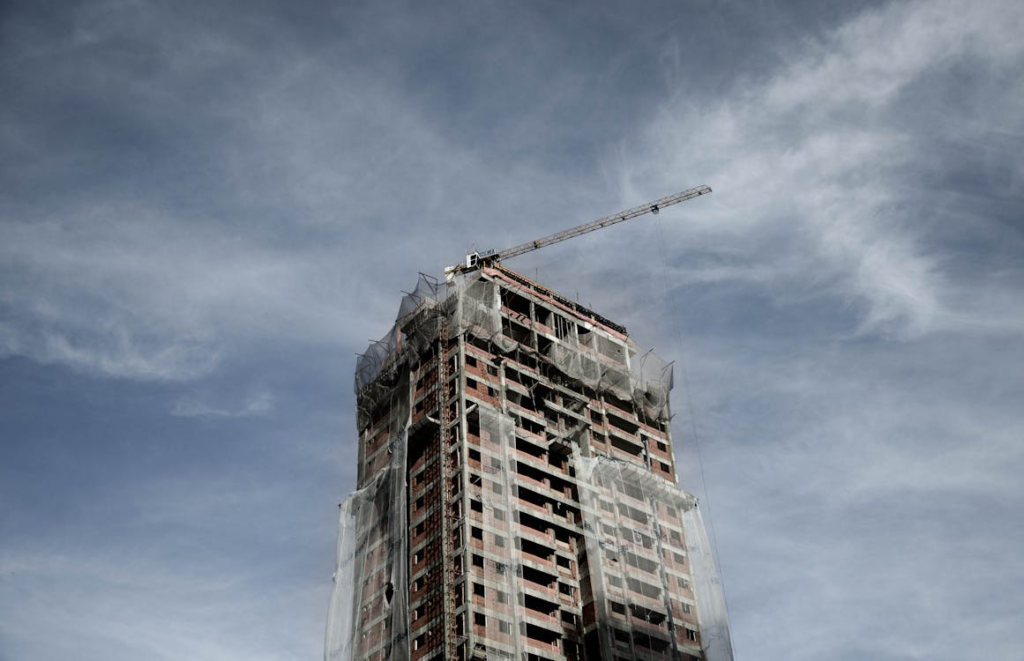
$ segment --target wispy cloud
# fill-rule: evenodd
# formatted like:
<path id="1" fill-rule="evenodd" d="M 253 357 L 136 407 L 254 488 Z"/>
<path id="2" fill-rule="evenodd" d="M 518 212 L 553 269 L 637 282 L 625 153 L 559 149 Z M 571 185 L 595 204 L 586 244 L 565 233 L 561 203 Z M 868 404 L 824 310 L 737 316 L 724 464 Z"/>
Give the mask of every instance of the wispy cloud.
<path id="1" fill-rule="evenodd" d="M 1022 363 L 1024 244 L 1020 229 L 1024 142 L 1022 8 L 1018 2 L 889 2 L 838 11 L 824 3 L 645 3 L 641 6 L 494 4 L 447 12 L 406 4 L 250 6 L 229 2 L 164 4 L 100 0 L 54 11 L 34 2 L 4 16 L 0 77 L 9 93 L 0 107 L 3 195 L 0 216 L 0 355 L 18 376 L 6 382 L 0 488 L 0 656 L 17 659 L 310 658 L 319 646 L 329 581 L 334 505 L 354 481 L 349 378 L 354 354 L 385 331 L 417 271 L 436 272 L 465 249 L 509 246 L 690 185 L 709 183 L 715 195 L 509 263 L 616 319 L 691 378 L 677 379 L 675 431 L 686 489 L 702 491 L 690 421 L 701 439 L 740 654 L 799 659 L 944 658 L 955 626 L 958 647 L 988 658 L 1013 658 L 1020 648 L 1020 510 Z M 321 554 L 298 569 L 279 564 L 304 553 Z M 38 367 L 66 365 L 86 375 Z"/>
<path id="2" fill-rule="evenodd" d="M 681 348 L 671 332 L 682 326 L 686 348 L 676 369 L 686 369 L 694 408 L 688 409 L 683 379 L 677 379 L 675 429 L 685 487 L 702 494 L 707 480 L 722 548 L 728 596 L 744 608 L 771 601 L 771 614 L 743 614 L 738 652 L 795 658 L 941 658 L 942 621 L 958 619 L 964 645 L 988 655 L 1005 653 L 1023 576 L 1011 556 L 1022 535 L 1012 522 L 1024 499 L 1017 475 L 1024 469 L 1024 420 L 1013 400 L 1024 395 L 1020 375 L 1024 272 L 1018 210 L 1024 185 L 1017 154 L 1024 139 L 1022 29 L 1024 10 L 1018 3 L 994 1 L 972 5 L 969 19 L 954 3 L 896 2 L 865 10 L 827 32 L 779 46 L 780 66 L 736 82 L 719 98 L 709 99 L 692 86 L 679 86 L 634 141 L 611 154 L 607 172 L 626 200 L 643 200 L 688 184 L 711 183 L 716 193 L 630 230 L 650 248 L 650 258 L 625 261 L 612 233 L 592 241 L 586 263 L 624 275 L 630 294 L 605 297 L 613 317 L 640 319 L 630 330 L 651 334 L 658 349 L 670 357 Z M 945 577 L 950 562 L 972 581 L 952 584 Z M 678 318 L 646 310 L 679 309 Z M 702 444 L 703 472 L 693 445 Z M 669 79 L 688 81 L 685 70 Z"/>
<path id="3" fill-rule="evenodd" d="M 267 392 L 261 392 L 248 398 L 240 407 L 228 408 L 212 407 L 197 398 L 187 397 L 178 400 L 171 412 L 175 416 L 189 418 L 221 418 L 232 419 L 263 416 L 268 415 L 274 408 L 274 398 Z"/>
<path id="4" fill-rule="evenodd" d="M 1008 73 L 1020 67 L 1024 46 L 1015 35 L 1024 21 L 1024 12 L 1017 3 L 994 1 L 973 5 L 967 17 L 950 2 L 893 3 L 865 12 L 821 37 L 784 46 L 782 59 L 788 63 L 761 79 L 740 80 L 721 100 L 695 102 L 693 89 L 679 89 L 643 133 L 643 148 L 624 151 L 613 171 L 625 198 L 635 199 L 678 186 L 680 181 L 712 183 L 717 193 L 699 206 L 684 210 L 686 226 L 666 228 L 685 254 L 692 252 L 731 252 L 728 269 L 681 269 L 667 276 L 680 282 L 707 281 L 709 277 L 757 279 L 776 296 L 787 290 L 797 296 L 812 294 L 845 300 L 858 315 L 855 333 L 912 337 L 956 325 L 956 316 L 996 317 L 1004 327 L 1010 318 L 995 307 L 980 308 L 957 290 L 966 284 L 949 280 L 946 270 L 947 251 L 935 242 L 949 230 L 937 226 L 939 213 L 943 223 L 966 225 L 976 219 L 969 203 L 952 207 L 971 184 L 952 181 L 930 187 L 920 179 L 922 170 L 930 167 L 935 140 L 973 142 L 978 133 L 1005 132 L 1020 137 L 1024 128 L 1018 112 L 1022 81 Z M 924 85 L 957 85 L 964 67 L 1005 85 L 988 91 L 984 104 L 940 113 L 918 106 L 917 91 Z M 1006 172 L 1018 171 L 1013 149 L 991 154 Z"/>
<path id="5" fill-rule="evenodd" d="M 68 220 L 4 226 L 0 258 L 9 277 L 0 298 L 0 302 L 9 312 L 2 350 L 5 354 L 25 355 L 44 362 L 59 362 L 107 376 L 167 380 L 187 380 L 208 373 L 233 345 L 232 338 L 244 340 L 271 333 L 322 342 L 327 329 L 321 319 L 338 315 L 317 305 L 304 305 L 301 299 L 319 288 L 312 257 L 298 262 L 261 247 L 234 242 L 220 232 L 176 226 L 164 219 L 140 217 L 124 210 L 106 209 L 85 225 Z"/>
<path id="6" fill-rule="evenodd" d="M 6 309 L 0 352 L 121 378 L 188 381 L 208 374 L 246 343 L 270 338 L 363 348 L 393 316 L 398 291 L 414 282 L 417 271 L 435 272 L 493 229 L 453 243 L 451 237 L 468 236 L 483 214 L 507 218 L 525 207 L 581 196 L 541 166 L 495 161 L 485 148 L 446 128 L 392 76 L 310 55 L 301 39 L 257 13 L 242 30 L 225 31 L 152 7 L 108 3 L 68 13 L 75 38 L 58 48 L 37 45 L 32 31 L 14 32 L 31 54 L 23 65 L 46 63 L 48 79 L 60 82 L 61 111 L 105 128 L 131 145 L 122 150 L 47 128 L 39 114 L 7 112 L 5 141 L 22 155 L 47 154 L 18 176 L 24 193 L 9 201 L 0 233 L 1 305 Z M 260 77 L 258 86 L 218 76 L 225 70 Z M 136 51 L 147 66 L 136 67 L 116 54 Z M 85 108 L 94 114 L 81 118 L 67 108 Z M 416 242 L 402 240 L 410 228 L 416 229 Z M 527 206 L 520 200 L 522 189 L 531 191 Z M 391 15 L 397 26 L 411 20 Z"/>
<path id="7" fill-rule="evenodd" d="M 31 658 L 47 661 L 63 658 L 152 659 L 301 659 L 317 654 L 317 627 L 309 628 L 311 603 L 323 602 L 323 587 L 312 581 L 282 586 L 266 576 L 267 566 L 204 567 L 146 551 L 116 555 L 71 547 L 65 552 L 55 549 L 36 549 L 30 554 L 5 553 L 0 559 L 0 602 L 19 603 L 19 608 L 7 608 L 0 628 L 5 658 Z M 285 604 L 297 616 L 291 620 L 268 615 Z M 63 633 L 59 636 L 50 635 L 55 628 Z M 49 640 L 45 646 L 38 645 L 41 638 Z"/>

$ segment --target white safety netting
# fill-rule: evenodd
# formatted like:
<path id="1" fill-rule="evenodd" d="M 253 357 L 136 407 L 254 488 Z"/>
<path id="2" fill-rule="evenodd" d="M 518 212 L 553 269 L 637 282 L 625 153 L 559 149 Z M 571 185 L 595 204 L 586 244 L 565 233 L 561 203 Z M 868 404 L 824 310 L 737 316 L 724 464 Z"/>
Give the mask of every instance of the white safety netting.
<path id="1" fill-rule="evenodd" d="M 590 589 L 600 627 L 602 661 L 623 655 L 671 654 L 672 658 L 692 658 L 703 652 L 706 661 L 732 661 L 724 602 L 694 497 L 636 464 L 602 456 L 584 459 L 578 448 L 574 450 L 586 547 Z"/>
<path id="2" fill-rule="evenodd" d="M 409 657 L 408 628 L 408 556 L 406 468 L 407 426 L 390 439 L 391 459 L 387 467 L 379 472 L 367 486 L 354 492 L 341 504 L 334 585 L 329 606 L 325 645 L 325 661 L 351 661 L 370 658 L 406 661 Z"/>
<path id="3" fill-rule="evenodd" d="M 458 334 L 468 333 L 510 349 L 515 344 L 502 336 L 502 325 L 497 285 L 476 275 L 441 284 L 422 273 L 413 291 L 405 294 L 401 301 L 395 323 L 386 335 L 379 340 L 371 343 L 365 352 L 358 357 L 355 374 L 355 390 L 357 394 L 376 379 L 387 365 L 395 360 L 404 346 L 419 348 L 420 343 L 436 338 L 436 316 L 422 313 L 436 310 L 447 316 L 452 326 L 450 332 Z M 425 318 L 416 318 L 419 323 L 408 323 L 419 314 Z"/>
<path id="4" fill-rule="evenodd" d="M 513 453 L 515 423 L 511 418 L 496 411 L 481 407 L 479 411 L 479 470 L 471 470 L 469 479 L 470 505 L 469 519 L 470 573 L 470 596 L 476 611 L 473 621 L 469 623 L 476 638 L 487 640 L 486 658 L 521 659 L 522 652 L 524 594 L 521 588 L 523 566 L 517 538 L 519 508 L 515 505 L 518 494 Z"/>
<path id="5" fill-rule="evenodd" d="M 357 358 L 355 374 L 355 390 L 357 394 L 365 387 L 374 381 L 381 372 L 386 362 L 396 354 L 399 345 L 400 333 L 397 326 L 392 326 L 389 332 L 379 340 L 370 344 L 366 351 Z"/>
<path id="6" fill-rule="evenodd" d="M 683 521 L 694 582 L 694 589 L 698 604 L 698 621 L 701 627 L 702 645 L 705 651 L 707 661 L 732 661 L 733 656 L 724 591 L 713 559 L 712 550 L 699 507 L 694 507 L 684 513 Z"/>
<path id="7" fill-rule="evenodd" d="M 569 335 L 551 344 L 547 351 L 547 357 L 561 372 L 591 388 L 598 389 L 602 383 L 602 377 L 604 369 L 591 347 L 587 346 L 586 340 L 581 341 L 577 335 Z"/>
<path id="8" fill-rule="evenodd" d="M 514 350 L 519 344 L 503 324 L 500 284 L 477 273 L 442 285 L 422 274 L 413 291 L 403 296 L 395 324 L 384 337 L 370 345 L 365 353 L 358 358 L 355 376 L 355 389 L 357 393 L 375 380 L 384 368 L 395 360 L 404 346 L 418 347 L 436 332 L 436 323 L 405 323 L 425 309 L 436 310 L 448 317 L 451 334 L 466 334 L 487 341 L 504 353 Z M 648 419 L 665 420 L 669 415 L 669 393 L 673 384 L 672 364 L 641 348 L 628 338 L 613 337 L 584 322 L 572 325 L 572 332 L 559 333 L 558 340 L 544 343 L 537 348 L 560 371 L 568 377 L 600 392 L 611 392 L 621 399 L 632 400 Z M 521 320 L 528 329 L 533 320 Z M 529 293 L 517 287 L 518 294 Z"/>
<path id="9" fill-rule="evenodd" d="M 669 418 L 669 394 L 674 385 L 672 363 L 665 361 L 649 350 L 644 352 L 630 340 L 630 371 L 631 393 L 634 404 L 650 418 L 663 420 Z"/>
<path id="10" fill-rule="evenodd" d="M 597 331 L 583 331 L 581 326 L 580 332 L 571 334 L 549 345 L 546 350 L 547 358 L 564 374 L 600 392 L 610 392 L 622 399 L 632 400 L 649 419 L 667 420 L 669 414 L 669 393 L 673 384 L 672 366 L 649 351 L 643 351 L 631 339 L 619 340 L 608 337 Z"/>
<path id="11" fill-rule="evenodd" d="M 503 351 L 509 351 L 517 344 L 510 338 L 503 335 L 503 329 L 498 285 L 493 281 L 482 279 L 477 275 L 450 282 L 448 294 L 453 302 L 450 307 L 451 327 L 458 333 L 468 333 L 473 336 L 489 341 Z"/>

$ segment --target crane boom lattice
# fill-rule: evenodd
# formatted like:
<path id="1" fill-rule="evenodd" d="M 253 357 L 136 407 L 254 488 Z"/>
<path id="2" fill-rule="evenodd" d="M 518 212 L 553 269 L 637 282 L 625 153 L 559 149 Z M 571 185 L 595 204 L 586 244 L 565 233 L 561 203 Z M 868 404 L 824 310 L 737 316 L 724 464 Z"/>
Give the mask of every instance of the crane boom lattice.
<path id="1" fill-rule="evenodd" d="M 449 278 L 457 274 L 473 271 L 485 264 L 506 260 L 548 246 L 651 213 L 656 214 L 662 209 L 713 192 L 710 187 L 703 185 L 641 205 L 538 239 L 520 244 L 511 248 L 499 251 L 476 252 L 468 254 L 464 263 L 446 268 L 445 273 Z"/>
<path id="2" fill-rule="evenodd" d="M 539 239 L 516 246 L 499 252 L 496 256 L 498 260 L 505 260 L 600 229 L 651 213 L 657 213 L 662 209 L 687 200 L 713 192 L 708 186 L 701 186 L 677 194 L 665 197 L 650 203 L 641 205 L 612 215 L 606 216 L 588 223 Z"/>

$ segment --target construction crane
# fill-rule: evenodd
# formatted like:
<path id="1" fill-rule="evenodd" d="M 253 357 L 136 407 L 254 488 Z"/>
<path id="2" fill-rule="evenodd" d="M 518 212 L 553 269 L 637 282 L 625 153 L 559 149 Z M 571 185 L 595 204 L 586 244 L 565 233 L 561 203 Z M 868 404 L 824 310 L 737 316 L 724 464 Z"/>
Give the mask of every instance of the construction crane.
<path id="1" fill-rule="evenodd" d="M 464 263 L 446 267 L 444 271 L 446 280 L 450 282 L 456 275 L 471 272 L 487 265 L 505 260 L 591 232 L 650 213 L 658 214 L 661 209 L 713 192 L 710 187 L 703 185 L 610 215 L 533 241 L 524 243 L 502 251 L 490 250 L 482 252 L 472 252 L 467 254 Z"/>

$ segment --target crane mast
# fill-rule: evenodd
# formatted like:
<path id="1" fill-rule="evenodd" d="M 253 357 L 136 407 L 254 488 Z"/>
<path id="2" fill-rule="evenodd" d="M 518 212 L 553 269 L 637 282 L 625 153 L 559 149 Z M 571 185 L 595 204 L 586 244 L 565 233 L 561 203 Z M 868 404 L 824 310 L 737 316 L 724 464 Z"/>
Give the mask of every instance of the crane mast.
<path id="1" fill-rule="evenodd" d="M 456 274 L 472 272 L 485 265 L 505 260 L 591 232 L 651 213 L 656 215 L 661 209 L 713 192 L 710 187 L 703 185 L 641 205 L 538 239 L 531 241 L 500 251 L 491 250 L 483 252 L 475 252 L 467 254 L 465 262 L 445 269 L 446 279 L 451 280 Z"/>

